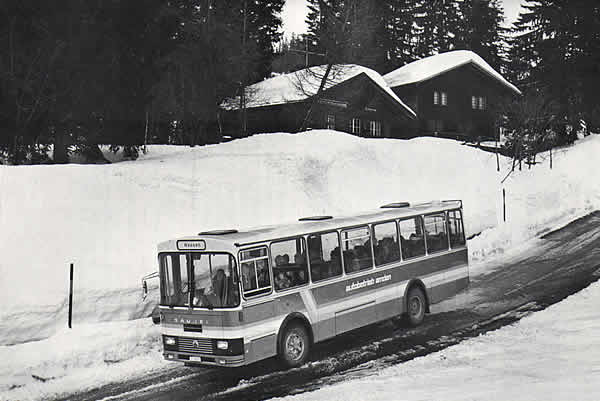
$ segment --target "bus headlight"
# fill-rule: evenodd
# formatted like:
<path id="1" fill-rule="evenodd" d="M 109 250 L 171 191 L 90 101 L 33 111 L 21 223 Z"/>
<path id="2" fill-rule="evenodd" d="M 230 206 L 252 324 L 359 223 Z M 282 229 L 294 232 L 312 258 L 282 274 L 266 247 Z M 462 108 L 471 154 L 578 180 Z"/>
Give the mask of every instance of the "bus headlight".
<path id="1" fill-rule="evenodd" d="M 225 350 L 227 350 L 229 346 L 228 341 L 219 340 L 216 344 L 218 349 Z"/>
<path id="2" fill-rule="evenodd" d="M 176 339 L 173 337 L 171 337 L 165 336 L 164 339 L 165 344 L 168 345 L 176 345 Z"/>

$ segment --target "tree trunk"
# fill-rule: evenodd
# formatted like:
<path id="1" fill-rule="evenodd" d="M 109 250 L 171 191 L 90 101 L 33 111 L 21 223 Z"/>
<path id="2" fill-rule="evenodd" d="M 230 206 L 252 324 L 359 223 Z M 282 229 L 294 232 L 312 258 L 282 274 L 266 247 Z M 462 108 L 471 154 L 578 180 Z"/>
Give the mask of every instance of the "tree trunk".
<path id="1" fill-rule="evenodd" d="M 54 163 L 59 164 L 63 164 L 68 163 L 68 154 L 67 149 L 68 145 L 67 140 L 67 136 L 62 129 L 58 129 L 54 136 L 54 142 L 53 157 Z"/>

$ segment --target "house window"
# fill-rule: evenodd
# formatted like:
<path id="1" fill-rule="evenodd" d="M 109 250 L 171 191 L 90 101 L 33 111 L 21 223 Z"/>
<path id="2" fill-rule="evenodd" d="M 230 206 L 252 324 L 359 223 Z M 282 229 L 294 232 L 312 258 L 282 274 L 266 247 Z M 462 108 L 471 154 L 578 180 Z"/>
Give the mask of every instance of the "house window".
<path id="1" fill-rule="evenodd" d="M 482 96 L 472 96 L 472 109 L 475 110 L 485 110 L 487 107 L 487 101 L 486 97 Z"/>
<path id="2" fill-rule="evenodd" d="M 329 129 L 335 129 L 335 115 L 331 114 L 328 114 L 326 118 L 326 128 Z"/>
<path id="3" fill-rule="evenodd" d="M 350 122 L 350 131 L 352 134 L 356 134 L 359 135 L 361 130 L 360 131 L 361 126 L 361 122 L 359 118 L 352 118 Z"/>
<path id="4" fill-rule="evenodd" d="M 433 101 L 434 105 L 438 105 L 447 106 L 447 92 L 439 91 L 434 91 Z"/>
<path id="5" fill-rule="evenodd" d="M 379 121 L 370 121 L 370 125 L 369 126 L 370 130 L 369 131 L 371 136 L 378 137 L 382 136 L 381 135 L 381 122 Z"/>

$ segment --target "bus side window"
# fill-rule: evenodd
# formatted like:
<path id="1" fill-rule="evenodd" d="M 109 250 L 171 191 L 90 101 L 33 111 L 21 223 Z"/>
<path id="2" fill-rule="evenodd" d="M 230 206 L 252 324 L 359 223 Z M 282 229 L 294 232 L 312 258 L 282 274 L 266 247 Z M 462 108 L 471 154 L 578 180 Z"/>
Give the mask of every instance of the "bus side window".
<path id="1" fill-rule="evenodd" d="M 425 229 L 428 253 L 433 253 L 449 249 L 448 237 L 446 233 L 446 221 L 444 213 L 437 213 L 439 214 L 426 215 L 424 218 Z"/>
<path id="2" fill-rule="evenodd" d="M 306 248 L 304 238 L 301 237 L 283 241 L 275 242 L 271 243 L 271 252 L 274 280 L 274 285 L 276 290 L 281 290 L 294 287 L 308 283 L 308 270 L 306 256 Z"/>
<path id="3" fill-rule="evenodd" d="M 373 267 L 372 251 L 370 239 L 370 231 L 368 227 L 361 227 L 342 231 L 342 251 L 344 262 L 344 266 L 346 273 L 350 273 L 368 269 Z"/>
<path id="4" fill-rule="evenodd" d="M 308 247 L 312 281 L 314 282 L 341 275 L 342 271 L 340 252 L 339 238 L 337 231 L 323 234 L 313 234 L 308 237 Z"/>
<path id="5" fill-rule="evenodd" d="M 398 242 L 398 234 L 395 222 L 389 222 L 387 223 L 377 224 L 373 226 L 374 238 L 375 260 L 377 266 L 383 265 L 388 263 L 395 262 L 400 260 L 400 250 Z"/>
<path id="6" fill-rule="evenodd" d="M 425 241 L 423 233 L 422 223 L 420 215 L 415 217 L 403 220 L 400 220 L 399 224 L 400 232 L 400 239 L 402 254 L 404 259 L 407 259 L 425 255 Z"/>
<path id="7" fill-rule="evenodd" d="M 254 249 L 241 251 L 240 256 L 242 279 L 242 285 L 245 297 L 250 297 L 271 292 L 271 281 L 269 272 L 267 251 L 266 247 L 263 247 Z"/>
<path id="8" fill-rule="evenodd" d="M 459 210 L 455 210 L 448 212 L 449 234 L 450 238 L 450 242 L 451 248 L 459 247 L 465 245 L 465 239 L 462 220 L 461 211 Z"/>

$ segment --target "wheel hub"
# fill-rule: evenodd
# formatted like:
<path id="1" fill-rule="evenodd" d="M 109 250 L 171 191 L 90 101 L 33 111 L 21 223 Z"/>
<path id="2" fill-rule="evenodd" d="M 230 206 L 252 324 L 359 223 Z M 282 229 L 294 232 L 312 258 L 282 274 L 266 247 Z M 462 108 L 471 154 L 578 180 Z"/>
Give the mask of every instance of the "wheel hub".
<path id="1" fill-rule="evenodd" d="M 287 337 L 286 344 L 286 351 L 289 356 L 294 360 L 298 360 L 302 356 L 304 349 L 304 342 L 302 338 L 296 333 L 292 333 Z"/>
<path id="2" fill-rule="evenodd" d="M 410 302 L 409 309 L 411 316 L 417 316 L 421 314 L 421 308 L 422 308 L 420 300 L 418 297 L 413 297 Z"/>

